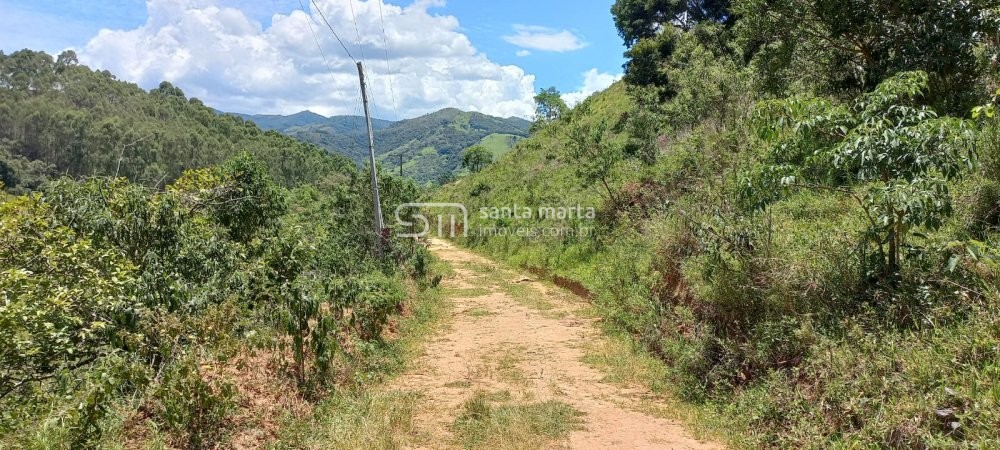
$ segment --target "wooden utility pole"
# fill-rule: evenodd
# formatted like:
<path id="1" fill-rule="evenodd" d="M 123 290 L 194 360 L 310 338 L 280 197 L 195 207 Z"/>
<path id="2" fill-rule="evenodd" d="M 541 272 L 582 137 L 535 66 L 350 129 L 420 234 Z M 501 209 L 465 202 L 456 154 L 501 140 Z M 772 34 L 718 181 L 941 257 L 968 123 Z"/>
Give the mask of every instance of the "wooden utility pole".
<path id="1" fill-rule="evenodd" d="M 364 111 L 366 119 L 369 142 L 370 170 L 373 199 L 374 229 L 376 236 L 376 253 L 381 255 L 383 243 L 384 222 L 382 214 L 378 184 L 376 164 L 373 130 L 369 109 L 369 101 L 367 91 L 364 71 L 362 62 L 357 62 L 363 101 Z"/>

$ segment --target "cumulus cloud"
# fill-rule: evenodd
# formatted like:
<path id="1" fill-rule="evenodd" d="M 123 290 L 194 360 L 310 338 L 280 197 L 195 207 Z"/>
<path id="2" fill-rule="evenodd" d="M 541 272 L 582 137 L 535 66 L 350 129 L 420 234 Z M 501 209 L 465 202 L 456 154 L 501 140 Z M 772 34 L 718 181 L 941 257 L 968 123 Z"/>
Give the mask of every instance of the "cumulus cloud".
<path id="1" fill-rule="evenodd" d="M 623 75 L 619 74 L 602 73 L 595 68 L 586 71 L 583 75 L 584 81 L 582 86 L 576 91 L 564 93 L 561 98 L 571 107 L 575 106 L 590 96 L 597 92 L 602 91 L 610 86 L 615 82 L 621 79 Z"/>
<path id="2" fill-rule="evenodd" d="M 515 34 L 504 36 L 503 39 L 507 42 L 522 48 L 527 49 L 552 52 L 565 52 L 577 50 L 584 48 L 587 44 L 581 41 L 578 37 L 568 30 L 558 30 L 546 27 L 523 25 L 514 25 Z"/>
<path id="3" fill-rule="evenodd" d="M 515 52 L 515 55 L 519 57 L 525 57 L 531 55 L 531 52 L 527 50 L 522 49 Z"/>
<path id="4" fill-rule="evenodd" d="M 308 109 L 325 115 L 358 114 L 359 91 L 356 66 L 330 32 L 310 1 L 309 10 L 274 15 L 267 26 L 248 18 L 242 10 L 220 6 L 216 0 L 147 0 L 147 22 L 134 30 L 101 30 L 79 53 L 82 61 L 150 89 L 166 79 L 215 108 L 238 112 L 289 114 Z M 452 16 L 432 14 L 428 9 L 442 5 L 440 0 L 419 0 L 405 7 L 371 1 L 352 0 L 360 36 L 356 33 L 350 4 L 339 0 L 316 0 L 317 5 L 357 59 L 364 57 L 376 114 L 393 119 L 391 91 L 394 95 L 400 118 L 411 117 L 450 106 L 501 116 L 530 117 L 533 112 L 534 77 L 517 66 L 497 64 L 478 51 L 460 30 L 459 21 Z M 387 74 L 379 7 L 384 18 L 392 78 L 392 91 Z M 326 56 L 326 62 L 317 47 L 317 39 Z"/>

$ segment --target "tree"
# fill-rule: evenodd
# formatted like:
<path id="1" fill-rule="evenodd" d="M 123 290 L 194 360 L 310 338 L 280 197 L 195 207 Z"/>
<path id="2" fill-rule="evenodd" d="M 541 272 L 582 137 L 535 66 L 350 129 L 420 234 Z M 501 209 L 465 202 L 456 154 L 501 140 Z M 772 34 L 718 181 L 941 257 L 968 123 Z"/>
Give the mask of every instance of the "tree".
<path id="1" fill-rule="evenodd" d="M 182 90 L 166 81 L 148 93 L 138 86 L 116 80 L 108 71 L 97 72 L 75 63 L 77 57 L 69 50 L 54 59 L 45 53 L 24 50 L 0 57 L 0 155 L 17 180 L 16 186 L 7 185 L 17 193 L 37 189 L 50 175 L 65 174 L 75 177 L 98 175 L 119 176 L 158 189 L 178 178 L 186 169 L 220 164 L 243 150 L 249 151 L 281 185 L 292 187 L 321 179 L 328 174 L 339 172 L 352 163 L 344 158 L 277 133 L 263 133 L 252 123 L 227 115 L 220 115 L 197 100 L 186 101 Z M 455 146 L 465 149 L 472 142 Z"/>
<path id="2" fill-rule="evenodd" d="M 555 120 L 562 116 L 568 109 L 568 107 L 562 98 L 560 93 L 554 86 L 546 89 L 542 89 L 534 98 L 536 105 L 536 120 L 540 122 L 550 122 Z"/>
<path id="3" fill-rule="evenodd" d="M 455 177 L 454 173 L 450 172 L 444 172 L 439 175 L 435 181 L 439 186 L 443 186 L 450 183 L 455 181 Z"/>
<path id="4" fill-rule="evenodd" d="M 617 0 L 611 9 L 616 27 L 626 46 L 630 48 L 644 39 L 656 37 L 662 30 L 671 25 L 676 25 L 686 30 L 703 21 L 713 21 L 729 23 L 733 16 L 729 13 L 730 0 Z"/>
<path id="5" fill-rule="evenodd" d="M 577 125 L 571 129 L 570 143 L 567 147 L 567 156 L 575 168 L 576 175 L 583 180 L 585 188 L 599 181 L 604 189 L 610 202 L 617 207 L 619 203 L 614 191 L 611 187 L 611 177 L 616 167 L 625 157 L 622 146 L 610 139 L 607 123 L 601 122 L 595 126 Z"/>
<path id="6" fill-rule="evenodd" d="M 69 66 L 78 65 L 79 61 L 76 53 L 72 50 L 66 50 L 59 54 L 56 61 L 56 66 Z"/>
<path id="7" fill-rule="evenodd" d="M 664 91 L 660 96 L 660 100 L 669 99 L 673 94 L 669 86 L 669 78 L 664 69 L 665 64 L 671 57 L 676 47 L 678 31 L 675 27 L 669 26 L 657 36 L 643 39 L 638 42 L 627 50 L 624 55 L 627 59 L 624 69 L 624 79 L 626 83 L 636 86 L 660 86 Z"/>
<path id="8" fill-rule="evenodd" d="M 151 90 L 149 94 L 158 94 L 170 97 L 175 97 L 185 99 L 185 95 L 183 91 L 179 88 L 175 86 L 171 83 L 166 81 L 162 81 L 157 88 Z"/>
<path id="9" fill-rule="evenodd" d="M 494 161 L 492 154 L 484 147 L 480 145 L 476 145 L 467 149 L 463 154 L 462 161 L 462 167 L 467 169 L 474 173 L 477 173 Z"/>
<path id="10" fill-rule="evenodd" d="M 55 221 L 49 207 L 36 198 L 24 196 L 0 202 L 0 247 L 5 249 L 0 255 L 0 292 L 5 304 L 0 313 L 0 399 L 25 385 L 52 378 L 62 372 L 88 364 L 109 351 L 116 335 L 116 325 L 128 311 L 135 267 L 125 261 L 116 250 L 95 247 L 94 243 Z"/>
<path id="11" fill-rule="evenodd" d="M 975 162 L 971 128 L 967 122 L 953 117 L 940 117 L 933 109 L 917 102 L 928 89 L 928 75 L 923 72 L 905 72 L 883 81 L 875 90 L 858 98 L 851 107 L 836 105 L 824 100 L 796 98 L 765 102 L 758 107 L 756 119 L 761 137 L 772 144 L 772 162 L 780 163 L 766 168 L 757 181 L 747 180 L 747 195 L 758 197 L 757 207 L 763 207 L 777 199 L 776 190 L 785 187 L 827 188 L 851 194 L 863 209 L 869 225 L 865 240 L 877 247 L 883 277 L 894 276 L 900 267 L 901 252 L 906 238 L 917 226 L 936 230 L 952 212 L 948 181 L 960 178 Z M 863 186 L 863 194 L 858 194 L 851 187 L 839 188 L 818 183 L 814 174 L 836 171 L 850 183 Z"/>
<path id="12" fill-rule="evenodd" d="M 752 56 L 767 90 L 781 95 L 791 83 L 805 83 L 806 87 L 845 98 L 870 89 L 898 72 L 920 70 L 930 74 L 930 104 L 951 113 L 964 114 L 977 102 L 983 90 L 977 84 L 979 69 L 975 53 L 982 39 L 997 29 L 996 19 L 985 12 L 988 0 L 946 1 L 853 0 L 833 2 L 822 0 L 737 0 L 733 8 L 740 17 L 739 34 L 746 54 Z"/>
<path id="13" fill-rule="evenodd" d="M 16 187 L 18 183 L 17 174 L 15 170 L 0 156 L 0 182 L 4 187 L 11 188 Z"/>

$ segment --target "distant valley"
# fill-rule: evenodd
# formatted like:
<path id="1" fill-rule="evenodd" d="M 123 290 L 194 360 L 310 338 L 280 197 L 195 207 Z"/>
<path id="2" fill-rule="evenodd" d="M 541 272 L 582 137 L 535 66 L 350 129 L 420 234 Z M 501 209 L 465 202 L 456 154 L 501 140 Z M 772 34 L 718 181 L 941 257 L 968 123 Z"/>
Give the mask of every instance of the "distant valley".
<path id="1" fill-rule="evenodd" d="M 514 117 L 504 119 L 474 112 L 465 112 L 451 107 L 426 115 L 396 122 L 373 118 L 377 159 L 384 169 L 412 178 L 420 184 L 436 184 L 440 181 L 463 173 L 460 162 L 462 151 L 477 144 L 486 147 L 496 158 L 512 148 L 517 141 L 527 136 L 531 122 Z M 331 152 L 346 155 L 360 165 L 366 164 L 368 156 L 367 132 L 363 116 L 341 116 L 327 117 L 308 111 L 286 116 L 231 114 L 256 123 L 261 129 L 277 131 L 305 142 L 313 143 Z"/>

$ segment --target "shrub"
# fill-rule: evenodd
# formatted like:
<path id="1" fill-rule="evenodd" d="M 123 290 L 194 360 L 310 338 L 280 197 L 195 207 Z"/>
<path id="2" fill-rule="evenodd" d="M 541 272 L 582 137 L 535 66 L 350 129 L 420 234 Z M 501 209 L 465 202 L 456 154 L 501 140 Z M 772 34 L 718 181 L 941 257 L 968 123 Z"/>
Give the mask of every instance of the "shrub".
<path id="1" fill-rule="evenodd" d="M 870 275 L 886 279 L 897 276 L 907 238 L 918 228 L 934 230 L 941 227 L 952 211 L 948 181 L 959 179 L 975 160 L 970 124 L 958 118 L 939 117 L 935 111 L 916 100 L 928 91 L 928 75 L 923 72 L 903 72 L 884 80 L 874 91 L 860 96 L 849 109 L 818 99 L 791 99 L 763 103 L 758 111 L 761 136 L 774 145 L 773 151 L 779 163 L 765 171 L 774 179 L 761 185 L 753 182 L 746 183 L 744 196 L 762 198 L 753 203 L 763 208 L 784 187 L 830 188 L 809 178 L 809 171 L 842 171 L 850 175 L 850 181 L 866 186 L 862 194 L 846 191 L 856 198 L 870 224 L 863 238 L 879 252 Z M 813 154 L 803 157 L 806 169 L 800 172 L 794 161 L 789 164 L 780 164 L 780 157 L 788 148 L 800 148 L 804 146 L 818 148 Z"/>
<path id="2" fill-rule="evenodd" d="M 156 415 L 176 438 L 178 443 L 193 449 L 212 448 L 224 433 L 223 423 L 228 415 L 235 407 L 236 392 L 233 385 L 226 382 L 207 379 L 200 366 L 197 358 L 190 353 L 176 361 L 167 368 L 159 385 L 153 394 L 156 400 L 155 409 Z"/>
<path id="3" fill-rule="evenodd" d="M 382 329 L 391 313 L 395 311 L 405 296 L 405 292 L 397 281 L 383 274 L 376 273 L 370 275 L 343 280 L 334 289 L 334 297 L 333 306 L 339 310 L 361 340 L 372 340 L 379 339 Z"/>
<path id="4" fill-rule="evenodd" d="M 962 228 L 973 237 L 981 240 L 985 238 L 988 232 L 1000 230 L 1000 181 L 983 177 L 975 177 L 962 185 L 957 197 L 956 206 L 957 215 L 960 219 Z"/>
<path id="5" fill-rule="evenodd" d="M 35 197 L 20 197 L 0 204 L 0 270 L 0 329 L 4 330 L 0 335 L 0 398 L 25 385 L 51 378 L 61 371 L 74 369 L 89 364 L 127 339 L 129 330 L 120 326 L 128 321 L 130 300 L 135 286 L 135 268 L 113 251 L 96 248 L 91 243 L 55 221 L 49 208 Z"/>

